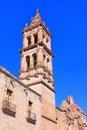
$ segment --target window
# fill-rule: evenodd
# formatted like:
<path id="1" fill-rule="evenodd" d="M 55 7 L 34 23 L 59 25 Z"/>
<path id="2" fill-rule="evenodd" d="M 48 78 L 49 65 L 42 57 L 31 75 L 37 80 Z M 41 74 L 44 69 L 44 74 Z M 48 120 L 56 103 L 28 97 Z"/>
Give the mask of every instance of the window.
<path id="1" fill-rule="evenodd" d="M 47 57 L 47 62 L 48 64 L 49 60 Z"/>
<path id="2" fill-rule="evenodd" d="M 31 42 L 31 37 L 28 37 L 28 46 L 30 46 Z"/>
<path id="3" fill-rule="evenodd" d="M 43 56 L 44 60 L 46 57 L 44 54 Z"/>
<path id="4" fill-rule="evenodd" d="M 43 58 L 44 67 L 46 67 L 46 57 L 44 53 Z"/>
<path id="5" fill-rule="evenodd" d="M 43 36 L 43 40 L 45 38 L 44 34 Z"/>
<path id="6" fill-rule="evenodd" d="M 32 104 L 33 104 L 30 100 L 28 103 L 28 111 L 31 112 L 32 110 Z"/>
<path id="7" fill-rule="evenodd" d="M 26 118 L 28 122 L 35 124 L 36 122 L 36 114 L 32 112 L 32 106 L 33 104 L 30 100 L 28 103 L 28 108 L 27 117 Z"/>
<path id="8" fill-rule="evenodd" d="M 26 57 L 27 67 L 27 71 L 29 69 L 30 65 L 30 57 L 28 56 Z"/>
<path id="9" fill-rule="evenodd" d="M 38 41 L 38 37 L 36 33 L 34 36 L 34 43 L 36 44 Z"/>
<path id="10" fill-rule="evenodd" d="M 46 39 L 46 43 L 50 42 L 48 41 L 50 40 Z"/>
<path id="11" fill-rule="evenodd" d="M 11 90 L 7 89 L 7 99 L 10 101 L 12 101 L 12 96 L 13 92 Z"/>
<path id="12" fill-rule="evenodd" d="M 32 102 L 30 100 L 28 103 L 28 116 L 31 116 L 32 110 Z"/>
<path id="13" fill-rule="evenodd" d="M 8 89 L 7 90 L 6 95 L 6 99 L 3 100 L 3 105 L 2 109 L 4 113 L 12 116 L 15 116 L 16 112 L 16 107 L 13 103 L 13 91 L 12 91 Z"/>
<path id="14" fill-rule="evenodd" d="M 37 55 L 35 54 L 33 54 L 33 67 L 36 68 L 37 64 Z"/>

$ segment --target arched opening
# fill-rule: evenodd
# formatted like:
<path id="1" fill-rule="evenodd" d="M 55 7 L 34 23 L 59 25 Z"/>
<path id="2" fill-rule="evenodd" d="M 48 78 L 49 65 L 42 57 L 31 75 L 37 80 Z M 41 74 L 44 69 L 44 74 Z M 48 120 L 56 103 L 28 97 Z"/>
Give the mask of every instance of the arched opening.
<path id="1" fill-rule="evenodd" d="M 7 99 L 10 103 L 11 101 L 12 103 L 13 93 L 11 90 L 7 89 Z"/>
<path id="2" fill-rule="evenodd" d="M 33 54 L 33 67 L 36 68 L 37 64 L 37 55 L 35 54 Z"/>
<path id="3" fill-rule="evenodd" d="M 28 101 L 28 117 L 31 117 L 32 111 L 32 102 L 30 101 Z"/>
<path id="4" fill-rule="evenodd" d="M 49 63 L 49 58 L 47 58 L 47 63 Z"/>
<path id="5" fill-rule="evenodd" d="M 46 39 L 46 43 L 50 42 L 48 41 L 50 40 Z"/>
<path id="6" fill-rule="evenodd" d="M 48 57 L 47 59 L 47 69 L 49 72 L 50 68 L 50 61 Z"/>
<path id="7" fill-rule="evenodd" d="M 26 39 L 28 39 L 28 46 L 32 45 L 31 44 L 31 37 L 30 36 Z"/>
<path id="8" fill-rule="evenodd" d="M 46 67 L 46 58 L 45 54 L 43 54 L 43 58 L 44 68 Z"/>
<path id="9" fill-rule="evenodd" d="M 34 44 L 38 43 L 38 35 L 36 34 L 34 34 Z"/>
<path id="10" fill-rule="evenodd" d="M 43 38 L 44 40 L 45 36 L 43 33 Z"/>
<path id="11" fill-rule="evenodd" d="M 44 60 L 46 57 L 44 53 L 43 58 Z"/>
<path id="12" fill-rule="evenodd" d="M 30 100 L 28 103 L 28 110 L 31 114 L 32 108 L 32 104 L 33 104 Z"/>
<path id="13" fill-rule="evenodd" d="M 27 56 L 26 59 L 27 67 L 27 71 L 29 69 L 30 65 L 30 56 Z"/>

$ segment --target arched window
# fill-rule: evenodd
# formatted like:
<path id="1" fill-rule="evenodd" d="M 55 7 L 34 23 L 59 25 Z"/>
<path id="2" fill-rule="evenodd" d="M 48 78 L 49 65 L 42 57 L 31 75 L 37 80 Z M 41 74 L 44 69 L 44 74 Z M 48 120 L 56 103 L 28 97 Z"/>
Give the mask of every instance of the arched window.
<path id="1" fill-rule="evenodd" d="M 7 100 L 10 102 L 12 102 L 13 92 L 11 90 L 7 89 Z"/>
<path id="2" fill-rule="evenodd" d="M 32 45 L 31 44 L 31 37 L 26 38 L 28 39 L 28 46 Z"/>
<path id="3" fill-rule="evenodd" d="M 28 103 L 28 109 L 30 115 L 32 111 L 32 104 L 33 104 L 30 100 Z"/>
<path id="4" fill-rule="evenodd" d="M 44 54 L 43 56 L 44 60 L 46 57 Z"/>
<path id="5" fill-rule="evenodd" d="M 45 36 L 43 33 L 43 38 L 44 40 Z"/>
<path id="6" fill-rule="evenodd" d="M 50 40 L 46 39 L 46 43 L 50 42 L 48 41 Z"/>
<path id="7" fill-rule="evenodd" d="M 47 70 L 51 69 L 50 68 L 50 63 L 49 65 L 50 61 L 48 57 L 47 59 Z"/>
<path id="8" fill-rule="evenodd" d="M 35 54 L 33 54 L 33 67 L 36 68 L 37 64 L 37 55 Z"/>
<path id="9" fill-rule="evenodd" d="M 43 58 L 44 68 L 46 65 L 46 58 L 45 54 L 43 54 Z"/>
<path id="10" fill-rule="evenodd" d="M 30 56 L 27 56 L 26 59 L 27 67 L 27 71 L 29 69 L 30 65 Z"/>
<path id="11" fill-rule="evenodd" d="M 38 41 L 38 35 L 36 34 L 34 34 L 34 43 L 35 45 Z"/>
<path id="12" fill-rule="evenodd" d="M 49 58 L 47 58 L 47 63 L 49 63 Z"/>

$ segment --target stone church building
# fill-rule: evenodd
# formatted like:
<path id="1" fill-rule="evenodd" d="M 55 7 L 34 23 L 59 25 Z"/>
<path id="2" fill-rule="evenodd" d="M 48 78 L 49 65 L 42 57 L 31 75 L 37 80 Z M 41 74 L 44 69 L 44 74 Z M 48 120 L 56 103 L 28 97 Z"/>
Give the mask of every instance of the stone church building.
<path id="1" fill-rule="evenodd" d="M 21 50 L 20 49 L 21 57 L 21 64 L 19 78 L 17 78 L 4 68 L 0 66 L 0 130 L 87 130 L 86 114 L 84 113 L 80 107 L 75 104 L 72 96 L 68 96 L 62 103 L 60 108 L 57 108 L 55 102 L 55 96 L 54 83 L 52 66 L 52 62 L 53 54 L 51 50 L 51 40 L 52 36 L 48 29 L 47 29 L 45 24 L 41 19 L 39 11 L 37 9 L 35 17 L 32 20 L 29 26 L 27 23 L 25 27 L 23 30 L 23 46 Z"/>

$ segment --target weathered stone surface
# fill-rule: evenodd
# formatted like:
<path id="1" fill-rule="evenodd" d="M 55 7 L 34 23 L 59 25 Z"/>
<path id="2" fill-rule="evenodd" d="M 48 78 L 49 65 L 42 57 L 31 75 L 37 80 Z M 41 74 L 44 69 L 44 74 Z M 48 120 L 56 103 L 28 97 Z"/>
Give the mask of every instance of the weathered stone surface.
<path id="1" fill-rule="evenodd" d="M 52 59 L 53 55 L 51 51 L 51 35 L 41 18 L 38 10 L 37 9 L 36 15 L 33 19 L 29 27 L 27 24 L 25 28 L 23 31 L 24 38 L 23 39 L 23 46 L 21 50 L 20 49 L 21 55 L 21 64 L 20 75 L 19 80 L 8 71 L 2 67 L 0 67 L 0 130 L 87 130 L 87 127 L 86 116 L 79 106 L 75 104 L 72 96 L 68 96 L 67 98 L 68 99 L 63 101 L 61 107 L 56 109 L 55 100 L 54 81 L 53 76 L 52 63 Z"/>

